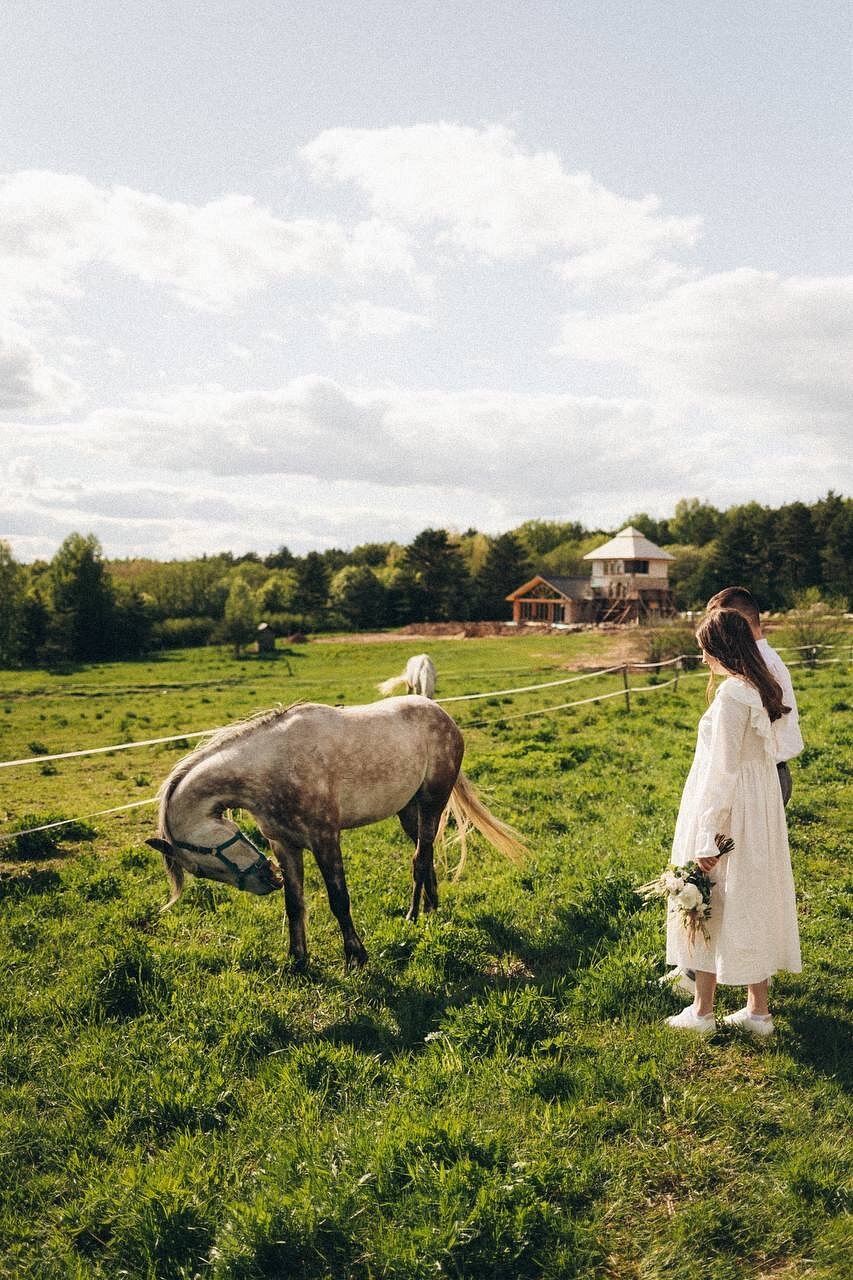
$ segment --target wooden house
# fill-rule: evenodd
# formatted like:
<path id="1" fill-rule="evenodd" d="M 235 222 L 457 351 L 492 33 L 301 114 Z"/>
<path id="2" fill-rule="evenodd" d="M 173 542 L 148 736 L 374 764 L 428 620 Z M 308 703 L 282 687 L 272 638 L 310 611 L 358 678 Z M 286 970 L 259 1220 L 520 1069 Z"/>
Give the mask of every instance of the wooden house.
<path id="1" fill-rule="evenodd" d="M 539 574 L 505 597 L 513 604 L 513 621 L 518 623 L 536 622 L 553 625 L 572 623 L 635 622 L 674 615 L 676 610 L 668 579 L 668 566 L 674 557 L 629 525 L 608 542 L 583 556 L 591 563 L 591 577 L 564 577 Z"/>

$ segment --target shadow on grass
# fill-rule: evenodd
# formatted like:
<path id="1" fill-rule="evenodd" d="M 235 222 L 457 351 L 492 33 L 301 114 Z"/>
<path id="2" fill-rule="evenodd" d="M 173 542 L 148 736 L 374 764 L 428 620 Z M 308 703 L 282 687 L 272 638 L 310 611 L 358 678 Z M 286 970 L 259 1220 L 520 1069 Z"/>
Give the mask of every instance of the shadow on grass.
<path id="1" fill-rule="evenodd" d="M 825 1010 L 815 1008 L 811 1001 L 786 1001 L 785 1012 L 797 1042 L 791 1049 L 792 1056 L 819 1074 L 834 1079 L 849 1093 L 853 1084 L 853 1058 L 850 1053 L 850 1045 L 853 1040 L 853 1024 L 840 1013 L 838 1006 L 826 999 Z"/>
<path id="2" fill-rule="evenodd" d="M 500 1034 L 519 1040 L 515 1018 L 524 1005 L 524 1017 L 548 1023 L 554 995 L 587 980 L 589 971 L 631 932 L 631 918 L 642 908 L 630 882 L 625 877 L 601 876 L 585 886 L 574 902 L 557 909 L 538 937 L 519 928 L 507 918 L 486 912 L 461 919 L 436 920 L 431 931 L 413 935 L 410 945 L 401 947 L 395 970 L 368 967 L 358 975 L 358 1008 L 310 1038 L 355 1047 L 363 1052 L 391 1056 L 424 1048 L 430 1035 L 469 1008 L 473 1021 L 484 1018 L 483 1037 L 493 1021 Z M 353 975 L 330 976 L 311 965 L 302 980 L 338 988 L 349 1004 L 353 1001 Z M 620 969 L 608 981 L 624 984 Z"/>

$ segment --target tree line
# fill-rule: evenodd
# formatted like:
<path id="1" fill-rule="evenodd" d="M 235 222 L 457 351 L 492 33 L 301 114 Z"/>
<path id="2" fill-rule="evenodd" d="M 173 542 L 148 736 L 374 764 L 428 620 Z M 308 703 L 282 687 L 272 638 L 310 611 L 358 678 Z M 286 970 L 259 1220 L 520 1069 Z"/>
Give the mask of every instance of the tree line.
<path id="1" fill-rule="evenodd" d="M 7 667 L 138 656 L 157 648 L 228 642 L 238 650 L 252 639 L 261 620 L 283 635 L 299 631 L 379 629 L 426 621 L 508 619 L 506 595 L 534 575 L 580 576 L 590 573 L 583 556 L 617 531 L 586 528 L 578 522 L 531 520 L 506 533 L 490 537 L 472 528 L 462 534 L 434 528 L 421 531 L 409 544 L 367 543 L 347 551 L 334 548 L 297 557 L 285 545 L 271 555 L 221 553 L 183 561 L 107 560 L 95 535 L 70 534 L 50 561 L 19 564 L 7 543 L 0 541 L 0 665 Z M 693 498 L 679 501 L 671 518 L 656 519 L 640 511 L 618 526 L 632 525 L 674 556 L 669 575 L 679 609 L 697 608 L 725 583 L 746 583 L 767 611 L 789 608 L 802 591 L 816 590 L 850 608 L 853 603 L 853 500 L 831 492 L 813 504 L 794 502 L 773 509 L 754 502 L 721 510 Z"/>

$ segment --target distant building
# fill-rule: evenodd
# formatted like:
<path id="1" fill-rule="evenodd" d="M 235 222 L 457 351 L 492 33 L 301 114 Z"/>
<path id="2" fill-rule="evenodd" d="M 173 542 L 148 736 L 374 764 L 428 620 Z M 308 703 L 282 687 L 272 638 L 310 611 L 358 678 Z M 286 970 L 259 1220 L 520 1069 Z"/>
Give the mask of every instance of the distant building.
<path id="1" fill-rule="evenodd" d="M 676 610 L 668 579 L 668 566 L 674 557 L 629 525 L 609 541 L 585 555 L 584 559 L 592 562 L 590 577 L 565 577 L 549 575 L 537 575 L 505 597 L 513 604 L 513 619 L 515 623 L 534 622 L 550 624 L 615 622 L 626 623 L 674 615 Z"/>
<path id="2" fill-rule="evenodd" d="M 273 652 L 275 649 L 275 631 L 265 622 L 261 622 L 257 628 L 256 636 L 257 653 Z"/>

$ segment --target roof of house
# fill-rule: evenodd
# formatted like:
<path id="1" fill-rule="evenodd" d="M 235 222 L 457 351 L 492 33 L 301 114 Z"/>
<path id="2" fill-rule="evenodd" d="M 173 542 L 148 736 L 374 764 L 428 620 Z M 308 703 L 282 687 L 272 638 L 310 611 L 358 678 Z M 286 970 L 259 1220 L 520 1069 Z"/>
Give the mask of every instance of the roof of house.
<path id="1" fill-rule="evenodd" d="M 557 576 L 537 574 L 505 598 L 509 600 L 522 596 L 537 583 L 544 582 L 561 595 L 570 599 L 580 599 L 587 593 L 590 586 L 590 578 L 586 576 Z"/>
<path id="2" fill-rule="evenodd" d="M 619 559 L 672 560 L 676 558 L 652 542 L 632 526 L 628 526 L 609 541 L 586 554 L 584 560 Z"/>

